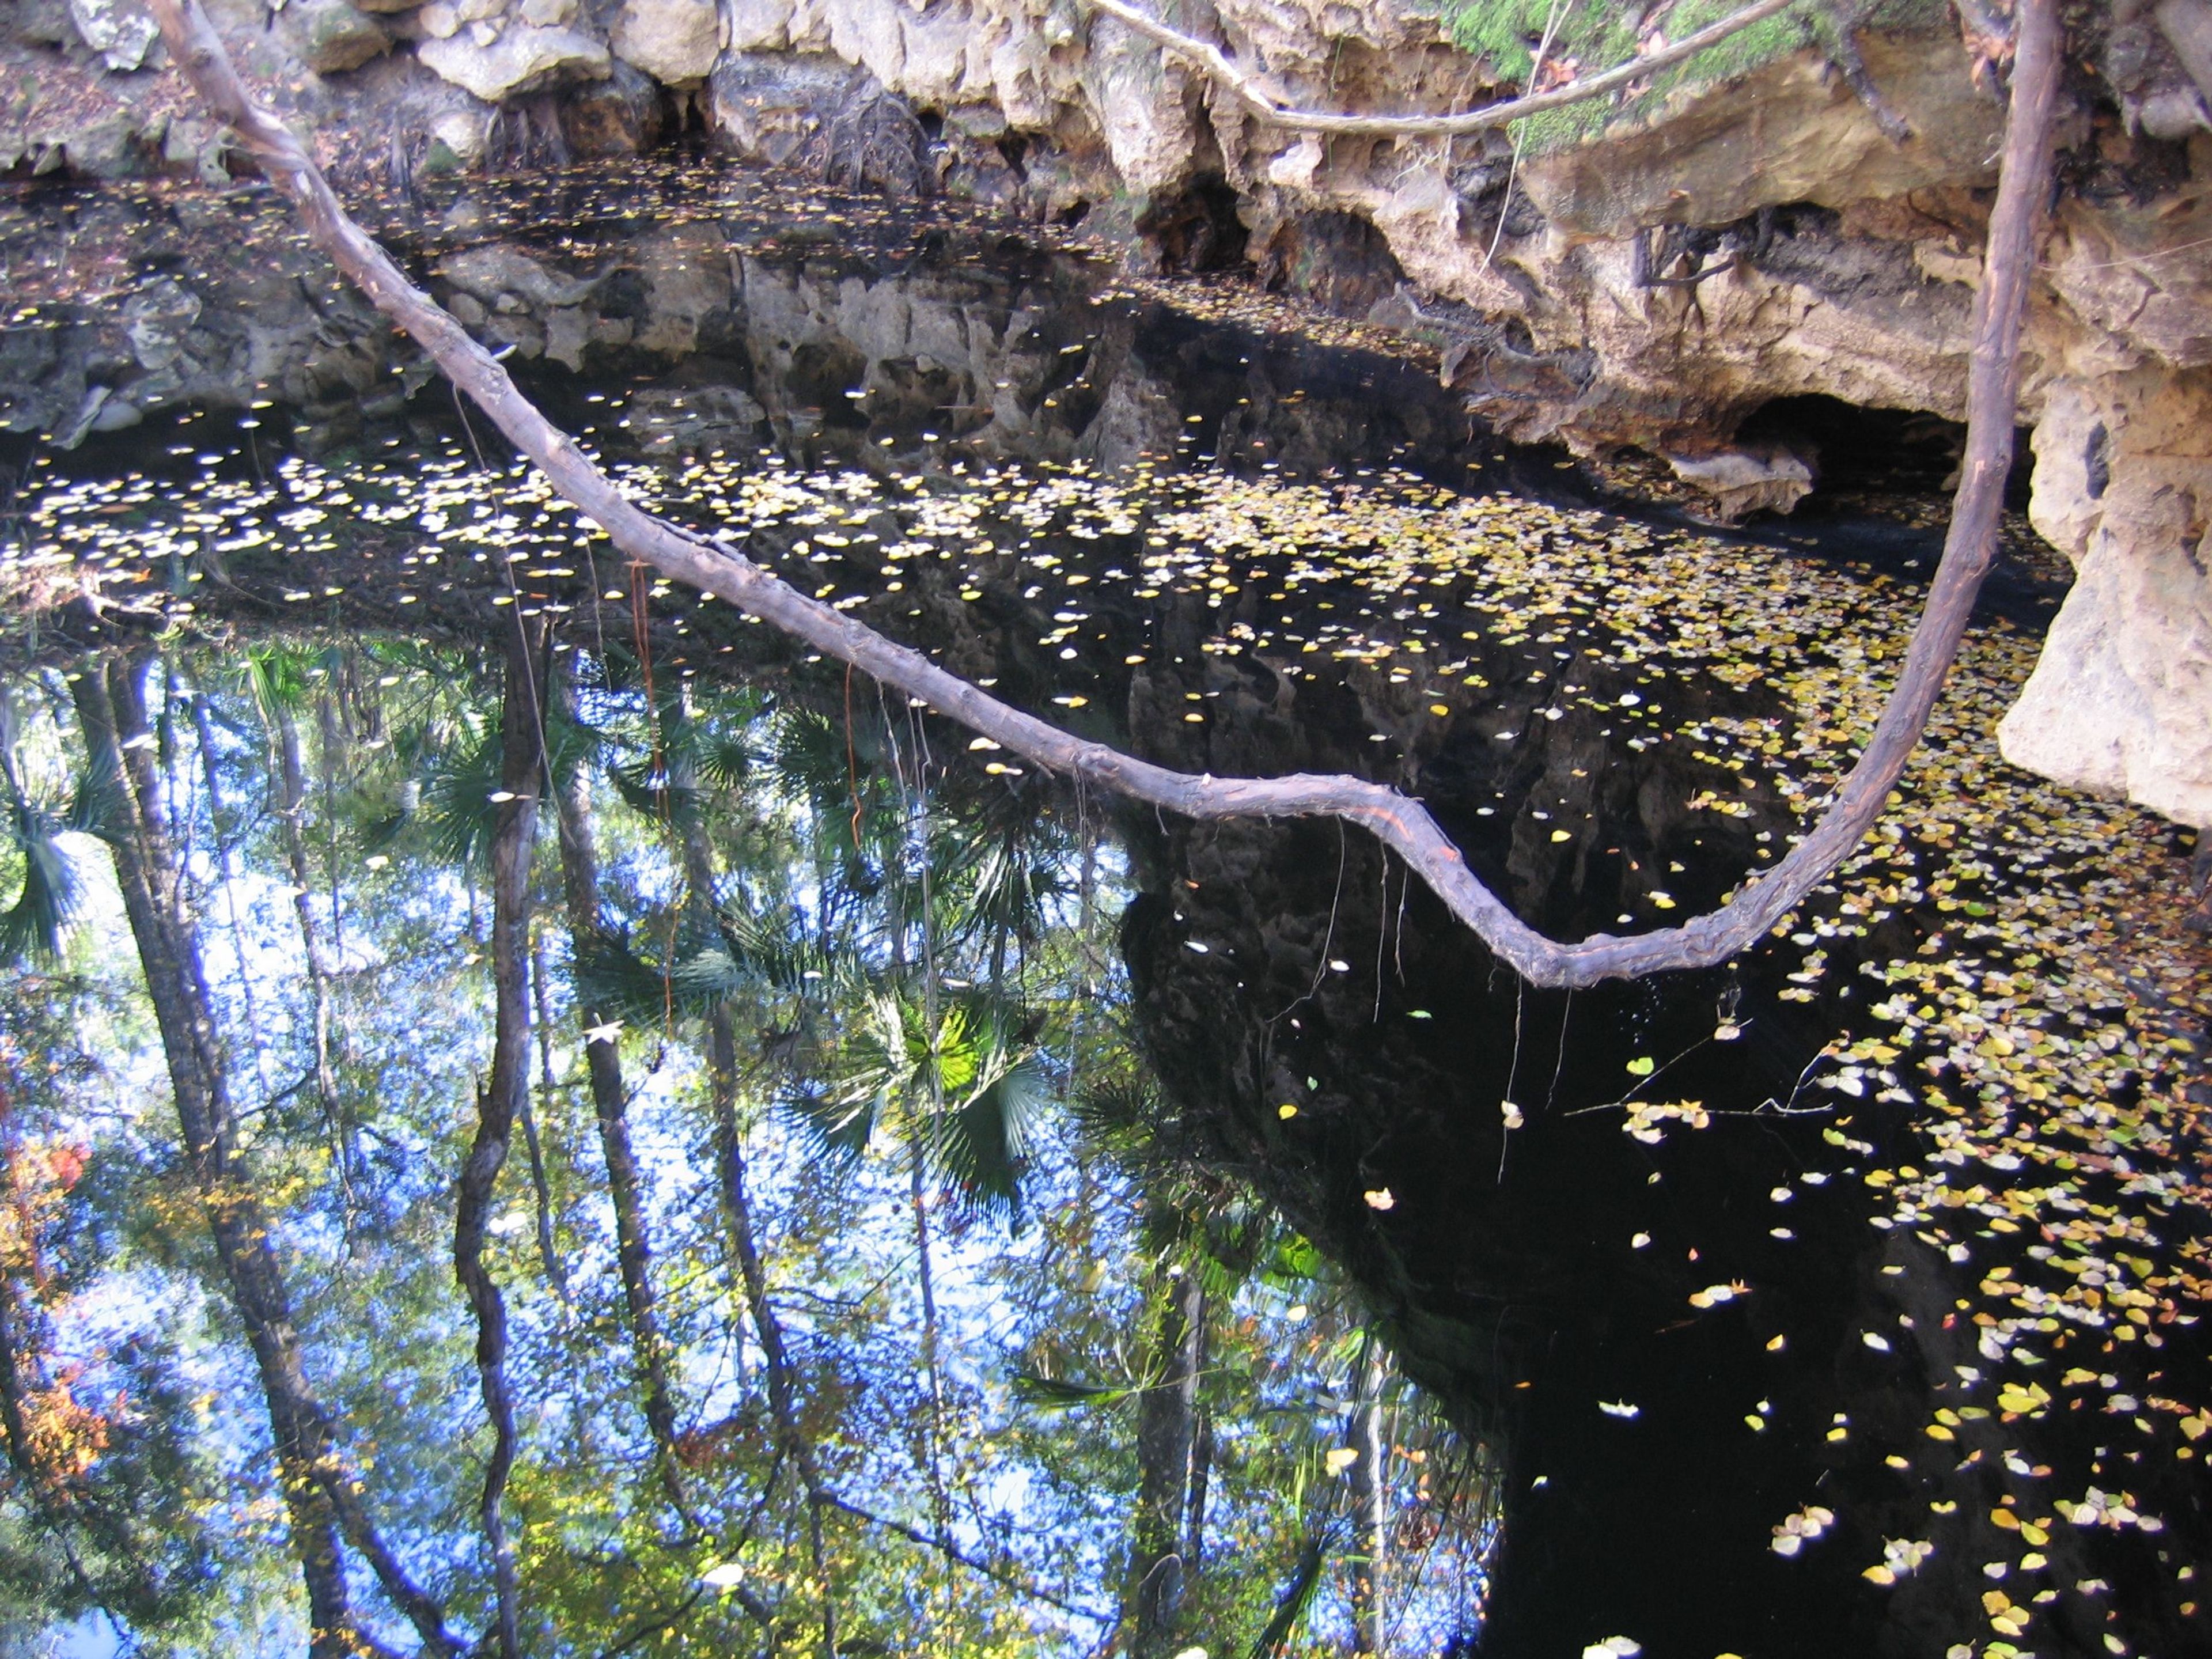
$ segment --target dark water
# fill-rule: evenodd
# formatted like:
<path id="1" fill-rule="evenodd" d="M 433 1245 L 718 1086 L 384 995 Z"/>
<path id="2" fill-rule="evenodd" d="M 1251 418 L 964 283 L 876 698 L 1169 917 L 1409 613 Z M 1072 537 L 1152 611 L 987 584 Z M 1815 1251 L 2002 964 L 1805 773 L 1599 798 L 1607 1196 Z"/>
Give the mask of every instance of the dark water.
<path id="1" fill-rule="evenodd" d="M 2169 830 L 2127 810 L 2064 795 L 1996 760 L 1989 726 L 2026 672 L 2040 599 L 2032 570 L 1970 649 L 1894 822 L 1768 945 L 1720 970 L 1537 994 L 1498 967 L 1398 866 L 1334 825 L 1192 824 L 1128 809 L 972 749 L 965 737 L 747 623 L 625 569 L 379 325 L 286 240 L 267 202 L 25 203 L 3 228 L 24 267 L 52 259 L 0 344 L 17 597 L 4 642 L 25 707 L 54 708 L 88 654 L 160 636 L 164 754 L 197 688 L 250 737 L 231 763 L 255 799 L 273 787 L 226 673 L 249 650 L 276 643 L 330 664 L 356 743 L 422 681 L 465 686 L 479 724 L 497 725 L 495 653 L 518 617 L 544 622 L 593 712 L 628 723 L 642 827 L 607 898 L 641 963 L 687 927 L 653 710 L 678 686 L 758 763 L 722 854 L 756 915 L 771 900 L 896 994 L 993 984 L 1054 1102 L 1036 1133 L 1030 1235 L 1042 1254 L 957 1223 L 948 1364 L 973 1396 L 963 1481 L 1020 1518 L 953 1530 L 1030 1583 L 1048 1579 L 1109 1623 L 1052 1612 L 1017 1636 L 1012 1591 L 945 1565 L 943 1600 L 907 1608 L 927 1638 L 878 1634 L 876 1651 L 1092 1650 L 1118 1611 L 1132 1650 L 1241 1652 L 1288 1624 L 1285 1651 L 1348 1650 L 1364 1607 L 1365 1462 L 1335 1460 L 1385 1390 L 1384 1645 L 1406 1651 L 1672 1656 L 2205 1651 L 2204 962 L 2175 927 L 2180 877 Z M 1522 915 L 1559 935 L 1636 930 L 1696 914 L 1778 855 L 1863 737 L 1915 608 L 1933 532 L 1832 512 L 1745 537 L 1599 511 L 1562 457 L 1492 445 L 1406 362 L 1252 326 L 1237 298 L 1117 287 L 1110 271 L 983 222 L 910 218 L 739 177 L 457 198 L 397 240 L 466 320 L 618 476 L 672 516 L 739 536 L 752 556 L 1002 696 L 1148 758 L 1218 775 L 1344 771 L 1417 793 Z M 1198 1384 L 1215 1472 L 1212 1529 L 1184 1549 L 1169 1620 L 1131 1624 L 1130 1540 L 1141 1531 L 1148 1433 L 1173 1431 L 1164 1264 L 1206 1278 L 1215 1348 Z M 387 943 L 463 927 L 457 863 L 434 842 L 374 852 L 377 807 L 437 774 L 434 747 L 348 763 L 357 804 L 319 808 L 343 874 L 330 878 Z M 872 1219 L 811 1188 L 814 1154 L 796 1128 L 760 1148 L 794 1273 L 912 1273 L 896 1180 Z M 742 992 L 763 1050 L 802 1030 L 762 1122 L 822 1125 L 865 1047 L 863 993 Z M 1033 901 L 935 955 L 909 925 L 939 860 L 1000 839 Z M 532 1559 L 547 1652 L 604 1650 L 628 1631 L 588 1553 Z M 489 1040 L 427 983 L 408 992 L 441 1036 L 362 1088 L 373 1123 L 387 1098 L 464 1097 L 459 1058 Z M 817 1328 L 823 1400 L 911 1383 L 910 1310 L 881 1332 L 825 1318 Z M 481 1620 L 465 1491 L 415 1468 L 410 1547 Z M 910 1517 L 927 1510 L 927 1455 L 880 1461 L 917 1412 L 837 1419 L 848 1480 Z M 422 1312 L 428 1272 L 325 1250 L 334 1307 Z M 705 1174 L 678 1104 L 642 1107 L 671 1236 Z M 766 1432 L 757 1379 L 713 1384 L 687 1354 L 700 1419 L 732 1443 Z M 903 1628 L 880 1534 L 853 1571 L 854 1626 Z M 1135 1393 L 1055 1418 L 1008 1376 L 1112 1381 Z M 385 1178 L 434 1211 L 442 1188 L 422 1168 Z M 730 1498 L 713 1551 L 738 1560 L 744 1504 Z M 453 1127 L 426 1118 L 414 1144 L 454 1163 Z M 292 1224 L 326 1227 L 328 1198 L 306 1195 Z M 794 1569 L 772 1581 L 793 1610 L 811 1605 Z"/>

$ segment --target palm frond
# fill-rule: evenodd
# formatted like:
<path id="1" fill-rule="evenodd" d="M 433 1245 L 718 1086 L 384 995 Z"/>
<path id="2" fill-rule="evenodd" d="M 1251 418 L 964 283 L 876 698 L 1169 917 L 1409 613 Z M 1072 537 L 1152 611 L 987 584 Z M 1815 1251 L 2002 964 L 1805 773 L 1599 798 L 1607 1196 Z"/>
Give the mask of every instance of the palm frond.
<path id="1" fill-rule="evenodd" d="M 13 810 L 14 839 L 25 866 L 17 899 L 0 918 L 0 961 L 13 965 L 35 958 L 52 959 L 58 956 L 67 931 L 76 917 L 82 901 L 82 878 L 70 853 L 54 837 L 58 826 L 49 815 L 24 805 Z"/>
<path id="2" fill-rule="evenodd" d="M 625 765 L 609 766 L 605 771 L 623 803 L 642 817 L 665 821 L 681 830 L 695 822 L 700 811 L 698 789 L 671 780 L 664 765 L 657 769 L 649 759 Z"/>
<path id="3" fill-rule="evenodd" d="M 1017 1402 L 1039 1411 L 1063 1411 L 1119 1405 L 1143 1393 L 1143 1384 L 1086 1384 L 1018 1370 L 1009 1376 L 1009 1389 Z"/>
<path id="4" fill-rule="evenodd" d="M 570 965 L 572 988 L 579 1006 L 647 1030 L 663 1025 L 671 1016 L 693 1017 L 709 1010 L 714 999 L 687 985 L 681 967 L 662 968 L 640 956 L 622 934 L 604 934 L 580 943 Z"/>
<path id="5" fill-rule="evenodd" d="M 1276 1659 L 1284 1652 L 1313 1602 L 1322 1579 L 1322 1569 L 1336 1528 L 1326 1521 L 1310 1533 L 1294 1565 L 1291 1576 L 1279 1596 L 1271 1619 L 1258 1635 L 1250 1651 L 1250 1659 Z"/>
<path id="6" fill-rule="evenodd" d="M 499 807 L 489 797 L 501 787 L 502 747 L 497 730 L 492 728 L 446 751 L 421 781 L 420 805 L 416 818 L 431 854 L 453 865 L 477 864 L 489 860 Z"/>
<path id="7" fill-rule="evenodd" d="M 69 806 L 61 818 L 61 829 L 88 835 L 111 844 L 118 843 L 127 832 L 129 810 L 121 780 L 114 769 L 88 762 L 76 775 Z"/>
<path id="8" fill-rule="evenodd" d="M 880 1094 L 847 1092 L 826 1095 L 809 1091 L 787 1097 L 781 1103 L 786 1113 L 830 1160 L 841 1164 L 854 1163 L 864 1155 L 882 1116 L 884 1100 Z"/>

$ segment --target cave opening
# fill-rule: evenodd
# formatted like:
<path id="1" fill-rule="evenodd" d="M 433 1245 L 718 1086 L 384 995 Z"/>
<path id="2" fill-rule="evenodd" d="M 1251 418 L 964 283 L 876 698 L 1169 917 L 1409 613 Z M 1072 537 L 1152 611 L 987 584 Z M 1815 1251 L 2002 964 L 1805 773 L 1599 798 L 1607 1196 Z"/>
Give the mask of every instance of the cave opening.
<path id="1" fill-rule="evenodd" d="M 1775 398 L 1753 410 L 1738 426 L 1735 442 L 1748 450 L 1785 449 L 1811 465 L 1816 480 L 1808 504 L 1869 495 L 1946 495 L 1954 485 L 1966 431 L 1965 425 L 1923 410 L 1854 404 L 1827 395 L 1810 394 Z M 2026 508 L 2033 459 L 2027 428 L 2017 432 L 2014 462 L 2007 489 L 2007 506 L 2016 510 Z"/>
<path id="2" fill-rule="evenodd" d="M 1243 262 L 1249 233 L 1239 215 L 1237 193 L 1220 173 L 1207 173 L 1194 179 L 1182 191 L 1161 197 L 1135 219 L 1134 228 L 1156 251 L 1158 268 L 1163 274 L 1205 272 L 1234 268 Z"/>

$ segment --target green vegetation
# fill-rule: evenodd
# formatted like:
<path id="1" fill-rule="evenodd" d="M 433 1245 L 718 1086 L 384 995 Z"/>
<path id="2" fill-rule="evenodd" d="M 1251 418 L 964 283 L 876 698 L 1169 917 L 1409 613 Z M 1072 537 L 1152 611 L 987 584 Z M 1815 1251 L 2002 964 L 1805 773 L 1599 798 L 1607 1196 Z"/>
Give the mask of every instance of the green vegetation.
<path id="1" fill-rule="evenodd" d="M 1679 0 L 1669 7 L 1624 4 L 1616 0 L 1442 0 L 1442 17 L 1457 44 L 1491 62 L 1500 79 L 1525 85 L 1534 66 L 1534 52 L 1549 27 L 1554 34 L 1547 61 L 1581 74 L 1601 71 L 1632 58 L 1656 27 L 1671 42 L 1740 10 L 1741 0 Z M 1695 93 L 1738 76 L 1809 45 L 1834 54 L 1845 32 L 1870 28 L 1911 30 L 1941 27 L 1949 14 L 1942 0 L 1826 0 L 1794 8 L 1743 29 L 1691 61 L 1653 76 L 1647 87 L 1611 98 L 1594 100 L 1546 113 L 1525 124 L 1526 142 L 1532 151 L 1556 148 L 1654 110 L 1673 96 Z"/>

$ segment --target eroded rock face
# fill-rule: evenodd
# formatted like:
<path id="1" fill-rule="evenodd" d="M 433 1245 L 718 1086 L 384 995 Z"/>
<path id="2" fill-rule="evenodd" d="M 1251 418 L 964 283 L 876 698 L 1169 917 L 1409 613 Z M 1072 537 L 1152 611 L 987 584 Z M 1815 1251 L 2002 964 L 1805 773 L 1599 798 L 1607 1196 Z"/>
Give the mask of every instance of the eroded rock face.
<path id="1" fill-rule="evenodd" d="M 2037 468 L 2033 515 L 2038 530 L 2075 560 L 2078 579 L 2051 632 L 2034 676 L 1999 730 L 2003 752 L 2014 763 L 2094 793 L 2124 794 L 2180 822 L 2212 828 L 2212 372 L 2174 373 L 2150 367 L 2054 388 L 2036 434 Z"/>
<path id="2" fill-rule="evenodd" d="M 1184 66 L 1110 21 L 1033 0 L 740 0 L 732 43 L 860 64 L 914 108 L 946 112 L 954 184 L 1043 214 L 1112 203 L 1132 230 L 1180 222 L 1175 204 L 1217 179 L 1233 191 L 1255 257 L 1280 281 L 1344 302 L 1350 290 L 1300 228 L 1320 222 L 1372 230 L 1360 274 L 1384 264 L 1417 298 L 1362 294 L 1378 316 L 1443 336 L 1448 367 L 1474 410 L 1512 438 L 1558 441 L 1588 456 L 1630 447 L 1662 457 L 1717 517 L 1789 509 L 1817 480 L 1800 454 L 1732 441 L 1744 419 L 1772 401 L 1809 396 L 1961 418 L 1972 302 L 2002 112 L 1950 30 L 1859 37 L 1852 72 L 1812 50 L 1771 62 L 1733 83 L 1678 94 L 1653 112 L 1569 147 L 1517 158 L 1502 134 L 1439 143 L 1282 132 L 1255 123 Z M 2049 459 L 2038 466 L 2036 519 L 2083 574 L 2006 744 L 2021 763 L 2201 823 L 2212 799 L 2203 637 L 2211 602 L 2199 499 L 2183 477 L 2203 451 L 2172 447 L 2192 382 L 2174 376 L 2212 361 L 2212 145 L 2195 57 L 2212 39 L 2212 8 L 2197 0 L 2121 8 L 2095 48 L 2115 105 L 2077 111 L 2065 140 L 2075 160 L 2046 286 L 2036 294 L 2021 411 L 2050 458 L 2075 443 L 2084 409 L 2106 413 L 2112 483 L 2093 501 Z M 1435 17 L 1404 0 L 1352 10 L 1310 0 L 1223 0 L 1179 21 L 1267 73 L 1291 103 L 1319 109 L 1420 112 L 1482 102 L 1488 70 L 1446 43 Z M 726 125 L 739 148 L 774 155 L 744 117 Z M 1027 146 L 1018 165 L 998 163 L 1012 137 Z"/>

